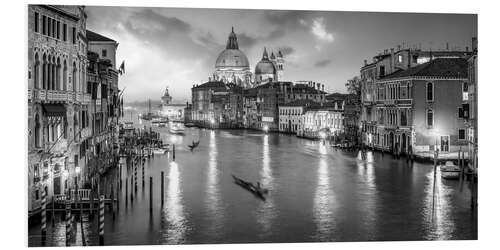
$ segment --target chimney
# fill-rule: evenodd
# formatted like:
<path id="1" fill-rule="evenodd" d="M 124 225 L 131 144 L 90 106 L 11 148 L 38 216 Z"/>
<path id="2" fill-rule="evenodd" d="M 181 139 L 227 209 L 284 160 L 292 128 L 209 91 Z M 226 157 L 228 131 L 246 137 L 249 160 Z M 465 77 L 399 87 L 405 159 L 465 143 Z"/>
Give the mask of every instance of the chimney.
<path id="1" fill-rule="evenodd" d="M 367 64 L 367 60 L 365 58 L 364 62 L 364 66 L 368 65 Z"/>
<path id="2" fill-rule="evenodd" d="M 401 49 L 401 45 L 398 45 L 397 48 L 398 51 L 402 50 Z"/>
<path id="3" fill-rule="evenodd" d="M 466 52 L 469 52 L 469 48 L 470 47 L 466 46 Z"/>
<path id="4" fill-rule="evenodd" d="M 324 93 L 324 84 L 322 84 L 322 90 Z M 365 59 L 365 61 L 366 61 L 366 60 Z"/>

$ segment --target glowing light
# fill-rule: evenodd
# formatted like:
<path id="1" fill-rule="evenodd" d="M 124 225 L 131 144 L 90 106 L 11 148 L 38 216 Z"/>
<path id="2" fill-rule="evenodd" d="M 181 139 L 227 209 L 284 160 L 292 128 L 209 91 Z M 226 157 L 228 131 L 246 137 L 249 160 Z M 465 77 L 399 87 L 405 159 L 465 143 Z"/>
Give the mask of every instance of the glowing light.
<path id="1" fill-rule="evenodd" d="M 69 174 L 68 170 L 64 170 L 63 173 L 63 177 L 66 178 L 70 175 Z"/>
<path id="2" fill-rule="evenodd" d="M 176 168 L 178 167 L 177 163 L 175 162 L 171 162 L 170 165 L 171 167 Z"/>
<path id="3" fill-rule="evenodd" d="M 320 131 L 319 134 L 320 138 L 324 140 L 324 138 L 325 140 L 327 136 L 325 132 L 324 131 Z"/>
<path id="4" fill-rule="evenodd" d="M 269 129 L 268 125 L 264 125 L 263 129 L 265 133 L 266 131 L 266 134 L 269 130 Z"/>
<path id="5" fill-rule="evenodd" d="M 75 166 L 75 170 L 76 174 L 80 174 L 81 169 L 78 165 L 76 168 Z"/>
<path id="6" fill-rule="evenodd" d="M 215 124 L 215 120 L 213 119 L 212 118 L 210 122 L 212 123 L 210 124 Z"/>

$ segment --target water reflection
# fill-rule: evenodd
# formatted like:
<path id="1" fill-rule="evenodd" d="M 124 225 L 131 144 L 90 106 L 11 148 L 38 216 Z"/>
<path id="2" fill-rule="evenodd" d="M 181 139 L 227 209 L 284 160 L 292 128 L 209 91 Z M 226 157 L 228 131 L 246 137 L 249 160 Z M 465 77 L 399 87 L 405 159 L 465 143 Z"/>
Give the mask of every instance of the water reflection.
<path id="1" fill-rule="evenodd" d="M 265 238 L 269 237 L 271 232 L 272 220 L 275 216 L 275 206 L 273 196 L 276 192 L 274 189 L 273 173 L 270 165 L 271 161 L 270 151 L 269 146 L 269 137 L 267 134 L 263 136 L 262 157 L 262 167 L 260 171 L 260 182 L 263 187 L 268 189 L 269 191 L 265 202 L 261 202 L 260 206 L 259 206 L 257 218 L 258 218 L 258 223 L 262 226 L 261 237 Z"/>
<path id="2" fill-rule="evenodd" d="M 374 156 L 372 151 L 368 151 L 363 155 L 362 151 L 359 153 L 357 159 L 357 167 L 359 180 L 359 184 L 357 187 L 359 195 L 359 205 L 358 209 L 362 211 L 361 215 L 363 232 L 367 237 L 368 239 L 373 240 L 376 238 L 375 233 L 377 213 L 376 209 L 377 201 L 377 195 L 374 164 Z"/>
<path id="3" fill-rule="evenodd" d="M 218 183 L 219 185 L 219 171 L 217 168 L 217 155 L 218 155 L 215 136 L 215 131 L 210 131 L 209 152 L 209 161 L 207 176 L 207 192 L 205 204 L 207 208 L 208 218 L 210 222 L 210 230 L 207 232 L 209 236 L 218 239 L 222 229 L 222 213 L 220 210 L 220 193 Z"/>
<path id="4" fill-rule="evenodd" d="M 454 192 L 452 188 L 446 185 L 446 181 L 439 177 L 441 176 L 439 167 L 437 167 L 435 176 L 433 170 L 426 174 L 427 184 L 425 190 L 426 197 L 425 200 L 424 214 L 426 219 L 426 225 L 429 229 L 427 236 L 428 239 L 437 240 L 451 239 L 455 226 L 451 217 L 450 196 Z"/>
<path id="5" fill-rule="evenodd" d="M 325 145 L 319 142 L 319 149 L 318 147 L 319 157 L 319 164 L 318 171 L 317 175 L 318 181 L 316 188 L 314 200 L 314 219 L 316 223 L 317 227 L 317 232 L 315 236 L 318 240 L 330 240 L 335 226 L 335 219 L 333 215 L 333 204 L 335 199 L 334 195 L 330 186 L 330 179 L 328 166 L 328 162 L 327 149 Z"/>
<path id="6" fill-rule="evenodd" d="M 182 202 L 182 194 L 180 188 L 180 181 L 179 169 L 177 163 L 171 161 L 168 177 L 168 185 L 166 205 L 162 212 L 162 223 L 163 227 L 162 240 L 167 241 L 164 243 L 172 244 L 181 243 L 185 240 L 185 236 L 187 224 L 186 219 L 184 214 L 184 210 Z"/>

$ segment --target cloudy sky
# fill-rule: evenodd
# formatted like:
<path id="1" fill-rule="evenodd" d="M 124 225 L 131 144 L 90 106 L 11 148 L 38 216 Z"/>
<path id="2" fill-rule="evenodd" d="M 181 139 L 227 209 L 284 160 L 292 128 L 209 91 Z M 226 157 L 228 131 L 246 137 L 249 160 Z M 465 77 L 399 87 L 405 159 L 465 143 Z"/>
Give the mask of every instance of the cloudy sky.
<path id="1" fill-rule="evenodd" d="M 286 81 L 309 80 L 324 83 L 328 92 L 345 92 L 344 82 L 358 74 L 365 58 L 369 60 L 380 51 L 401 45 L 437 50 L 445 48 L 448 41 L 450 49 L 456 47 L 463 49 L 470 45 L 471 37 L 477 36 L 477 15 L 443 14 L 370 13 L 356 12 L 324 12 L 300 11 L 204 9 L 114 7 L 94 7 L 90 6 L 86 8 L 88 16 L 86 28 L 116 40 L 119 44 L 117 54 L 117 65 L 124 59 L 127 71 L 120 79 L 120 88 L 126 88 L 124 95 L 126 101 L 143 101 L 148 98 L 159 99 L 165 86 L 169 86 L 174 99 L 181 102 L 190 101 L 190 89 L 192 85 L 206 82 L 214 70 L 215 59 L 224 48 L 232 25 L 237 35 L 240 48 L 248 57 L 252 71 L 261 57 L 264 46 L 271 50 L 281 49 L 285 57 L 285 66 L 284 77 Z"/>

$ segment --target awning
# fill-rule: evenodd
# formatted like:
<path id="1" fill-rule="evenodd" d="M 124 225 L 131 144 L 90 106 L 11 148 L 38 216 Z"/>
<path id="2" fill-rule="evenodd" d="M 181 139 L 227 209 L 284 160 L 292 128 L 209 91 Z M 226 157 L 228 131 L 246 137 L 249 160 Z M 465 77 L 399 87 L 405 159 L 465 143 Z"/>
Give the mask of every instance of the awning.
<path id="1" fill-rule="evenodd" d="M 45 116 L 50 117 L 65 117 L 66 115 L 66 109 L 64 105 L 62 104 L 43 104 L 43 111 Z"/>

